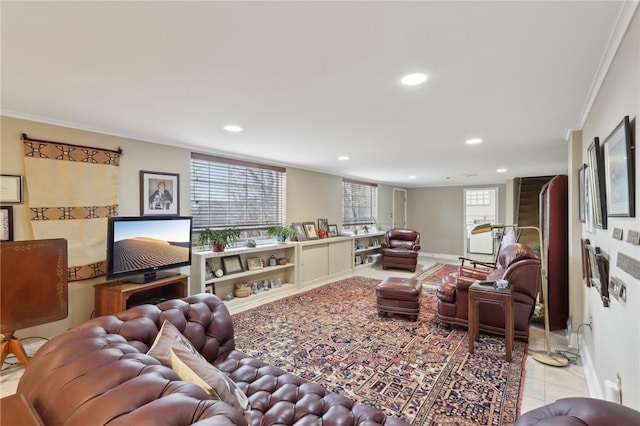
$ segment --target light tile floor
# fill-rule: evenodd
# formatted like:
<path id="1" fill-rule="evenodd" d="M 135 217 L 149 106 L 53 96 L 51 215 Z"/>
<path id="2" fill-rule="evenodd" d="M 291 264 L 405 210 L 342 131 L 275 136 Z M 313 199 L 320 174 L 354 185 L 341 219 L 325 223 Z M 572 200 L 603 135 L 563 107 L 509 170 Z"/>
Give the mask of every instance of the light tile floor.
<path id="1" fill-rule="evenodd" d="M 589 396 L 583 367 L 580 358 L 576 363 L 562 368 L 543 365 L 528 356 L 525 365 L 525 374 L 523 398 L 520 411 L 522 413 L 555 401 L 560 398 L 572 396 Z M 23 370 L 17 366 L 9 368 L 6 363 L 0 373 L 0 396 L 4 396 L 14 393 Z M 367 266 L 356 268 L 355 275 L 380 279 L 389 276 L 411 277 L 415 275 L 409 271 L 397 270 L 390 270 L 384 271 L 379 265 Z M 529 350 L 545 350 L 544 327 L 533 323 L 530 331 Z M 576 349 L 567 347 L 563 331 L 551 333 L 552 350 L 561 350 L 576 353 Z M 437 262 L 458 264 L 454 261 L 420 256 L 419 263 L 425 269 Z M 30 355 L 43 343 L 40 341 L 24 343 L 28 353 Z M 248 309 L 255 306 L 249 305 L 243 309 Z"/>

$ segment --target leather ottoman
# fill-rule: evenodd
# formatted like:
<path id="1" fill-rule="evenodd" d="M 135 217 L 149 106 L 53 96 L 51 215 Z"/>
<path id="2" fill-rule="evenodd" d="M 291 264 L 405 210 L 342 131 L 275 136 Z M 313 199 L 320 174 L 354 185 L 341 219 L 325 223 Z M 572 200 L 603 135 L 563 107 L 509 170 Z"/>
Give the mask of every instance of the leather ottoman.
<path id="1" fill-rule="evenodd" d="M 416 279 L 410 278 L 388 277 L 378 284 L 376 288 L 376 299 L 378 314 L 383 315 L 391 313 L 406 315 L 411 316 L 414 321 L 416 321 L 420 310 L 420 299 L 422 291 L 422 283 Z"/>

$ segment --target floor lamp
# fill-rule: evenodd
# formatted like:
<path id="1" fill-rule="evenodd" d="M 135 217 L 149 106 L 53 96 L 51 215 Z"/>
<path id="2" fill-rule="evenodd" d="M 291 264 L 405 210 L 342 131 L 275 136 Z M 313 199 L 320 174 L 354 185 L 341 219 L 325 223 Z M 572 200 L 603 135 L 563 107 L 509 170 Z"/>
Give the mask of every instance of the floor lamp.
<path id="1" fill-rule="evenodd" d="M 569 359 L 558 353 L 552 353 L 551 348 L 549 324 L 548 301 L 548 281 L 546 272 L 545 251 L 543 245 L 542 231 L 538 227 L 532 226 L 524 226 L 486 223 L 478 225 L 472 229 L 471 234 L 477 234 L 491 231 L 494 229 L 503 229 L 507 227 L 512 227 L 518 232 L 524 230 L 535 230 L 538 234 L 540 253 L 542 287 L 545 331 L 545 351 L 529 351 L 531 357 L 537 361 L 546 365 L 558 367 L 569 366 Z"/>

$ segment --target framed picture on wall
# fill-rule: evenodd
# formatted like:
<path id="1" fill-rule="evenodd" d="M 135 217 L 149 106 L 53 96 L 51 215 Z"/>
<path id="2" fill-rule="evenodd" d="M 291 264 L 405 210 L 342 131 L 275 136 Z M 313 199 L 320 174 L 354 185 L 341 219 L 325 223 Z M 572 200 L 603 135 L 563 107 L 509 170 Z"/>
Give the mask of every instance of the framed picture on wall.
<path id="1" fill-rule="evenodd" d="M 141 215 L 179 215 L 179 174 L 145 171 L 140 170 L 140 205 Z"/>
<path id="2" fill-rule="evenodd" d="M 586 181 L 585 176 L 587 167 L 584 163 L 579 170 L 579 183 L 578 187 L 579 199 L 579 218 L 580 222 L 584 223 L 586 222 L 585 213 L 585 202 L 586 204 L 585 195 L 585 185 Z"/>
<path id="3" fill-rule="evenodd" d="M 604 142 L 605 152 L 606 189 L 607 209 L 608 216 L 635 217 L 634 151 L 632 146 L 629 116 L 625 116 L 620 123 Z"/>
<path id="4" fill-rule="evenodd" d="M 0 175 L 0 202 L 10 204 L 21 204 L 23 199 L 22 176 L 18 175 Z"/>
<path id="5" fill-rule="evenodd" d="M 596 227 L 602 229 L 607 229 L 607 215 L 604 158 L 603 147 L 599 142 L 599 138 L 595 137 L 593 142 L 588 149 L 588 166 L 591 179 L 591 188 L 593 212 L 593 219 Z"/>
<path id="6" fill-rule="evenodd" d="M 0 241 L 13 241 L 13 208 L 10 206 L 0 206 Z"/>

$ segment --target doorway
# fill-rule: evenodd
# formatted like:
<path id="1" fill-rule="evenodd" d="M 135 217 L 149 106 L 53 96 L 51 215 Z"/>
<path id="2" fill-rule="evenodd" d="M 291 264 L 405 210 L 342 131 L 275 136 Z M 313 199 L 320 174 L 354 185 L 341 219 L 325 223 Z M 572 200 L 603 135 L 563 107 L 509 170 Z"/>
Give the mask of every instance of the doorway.
<path id="1" fill-rule="evenodd" d="M 407 190 L 398 188 L 393 188 L 393 200 L 392 223 L 392 228 L 406 229 L 407 221 L 406 213 L 407 195 Z"/>
<path id="2" fill-rule="evenodd" d="M 469 189 L 465 188 L 464 193 L 464 228 L 465 242 L 464 240 L 465 252 L 467 255 L 474 254 L 486 255 L 490 256 L 495 254 L 496 242 L 493 231 L 480 234 L 472 235 L 471 231 L 476 225 L 486 223 L 496 224 L 498 216 L 498 187 L 492 188 L 477 188 Z"/>

